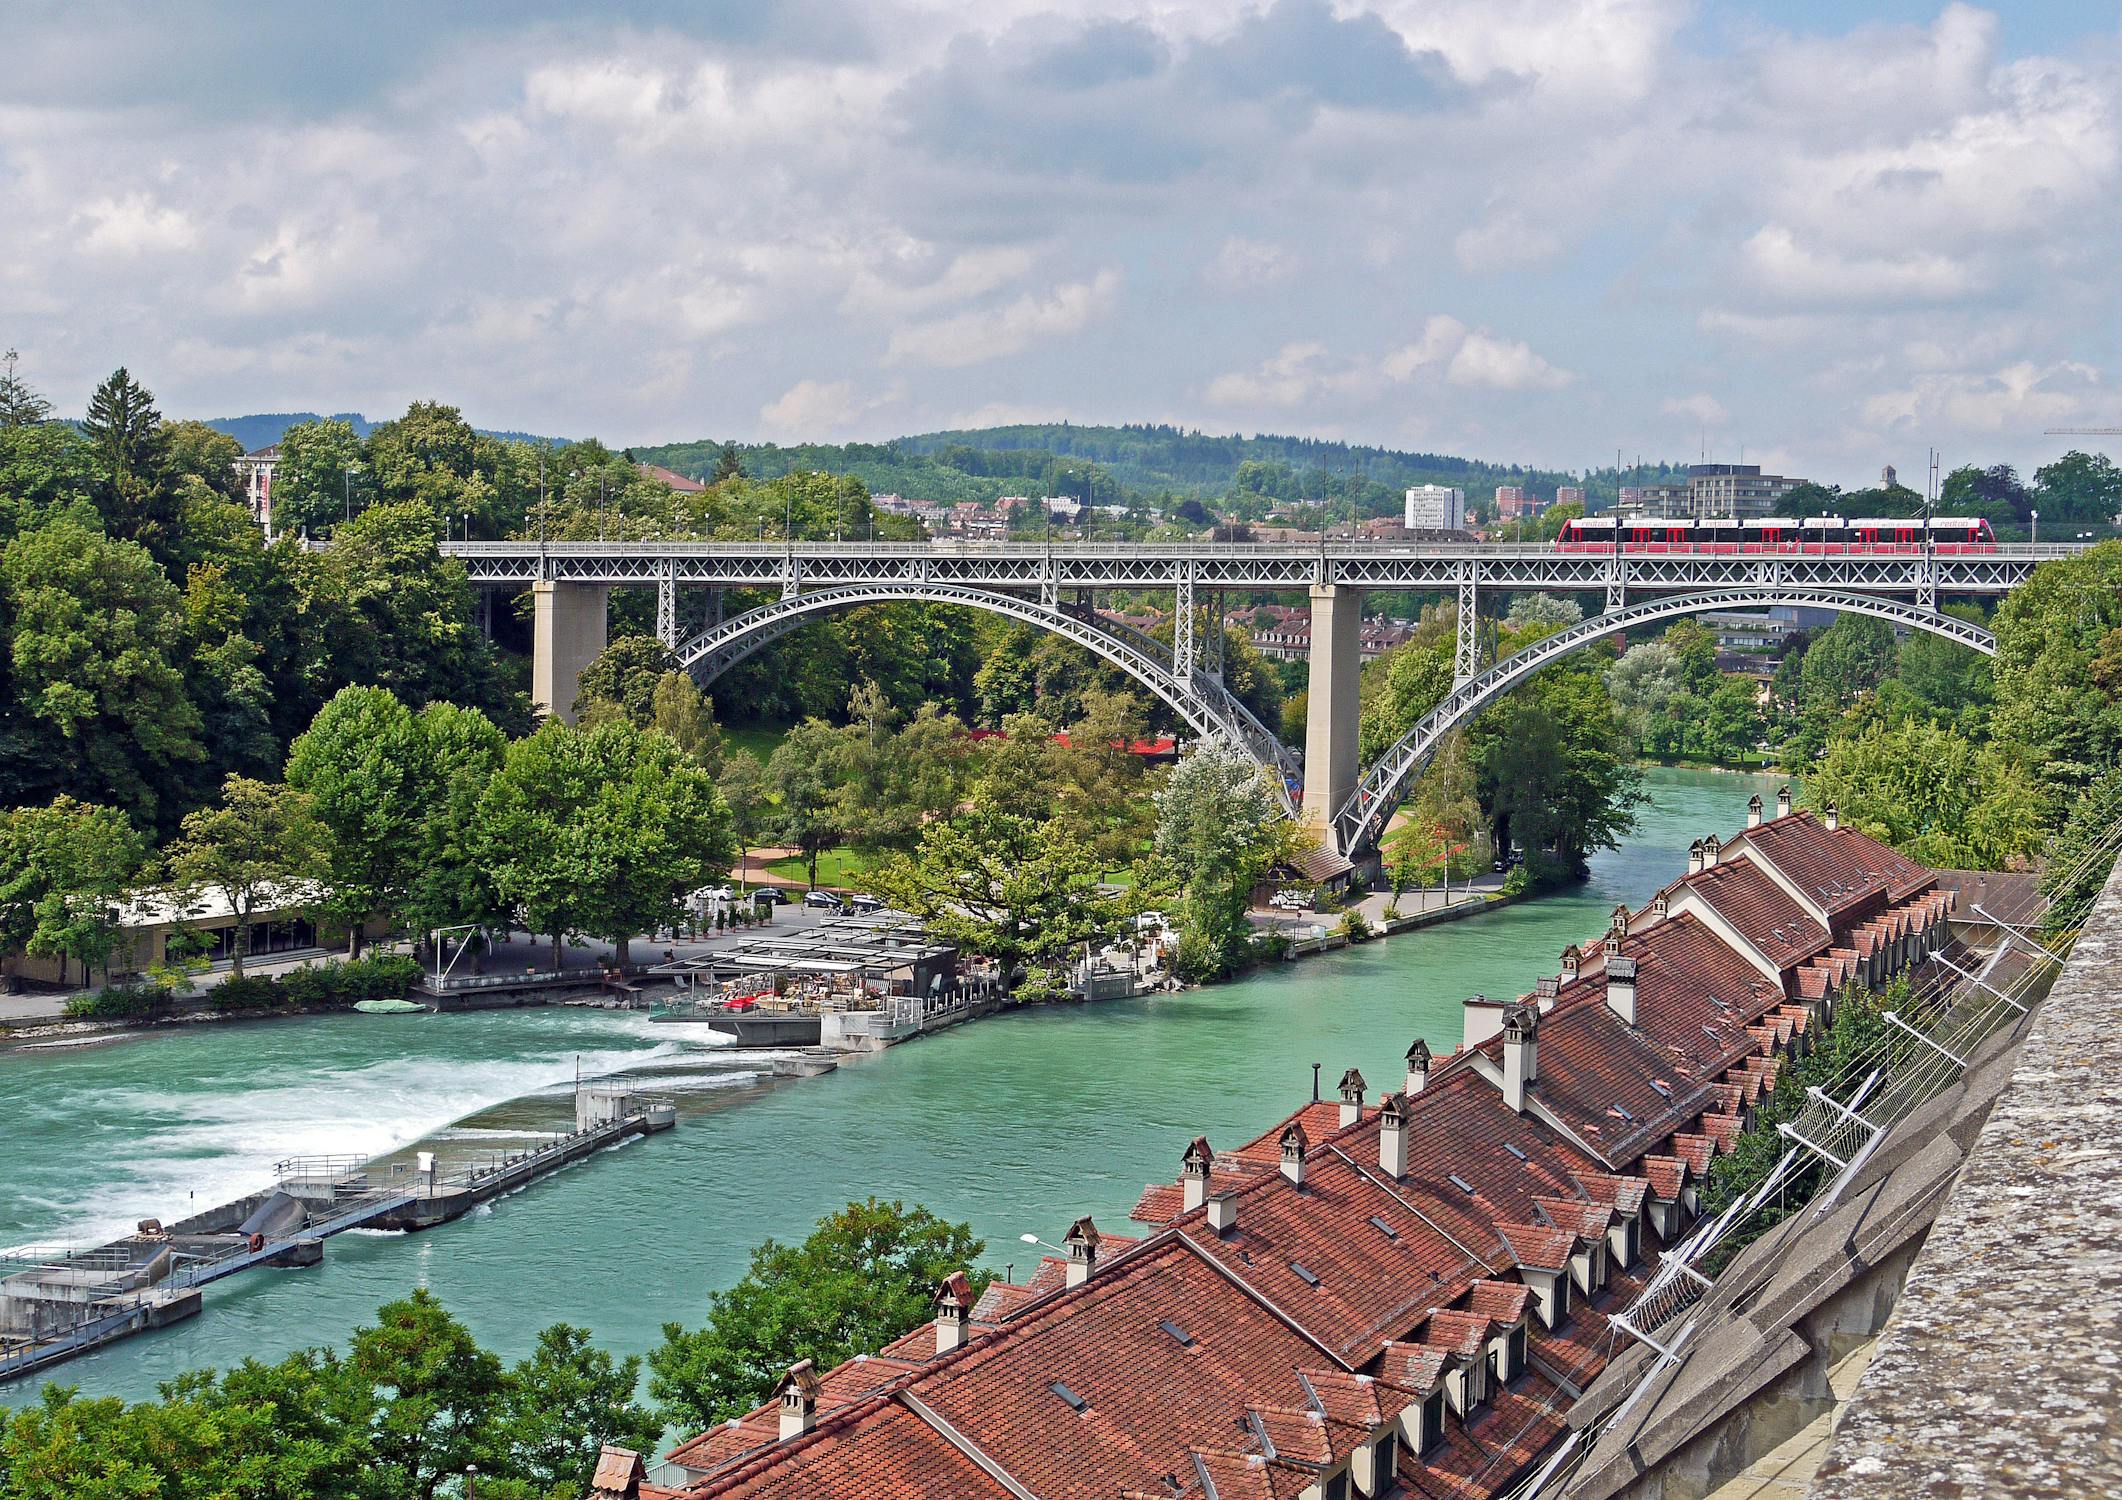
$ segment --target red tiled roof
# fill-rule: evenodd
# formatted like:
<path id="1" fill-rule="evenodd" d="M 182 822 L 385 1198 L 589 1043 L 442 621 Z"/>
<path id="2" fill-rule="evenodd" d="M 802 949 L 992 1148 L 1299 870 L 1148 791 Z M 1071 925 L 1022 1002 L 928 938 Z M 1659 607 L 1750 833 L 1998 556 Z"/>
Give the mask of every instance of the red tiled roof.
<path id="1" fill-rule="evenodd" d="M 1289 1461 L 1324 1467 L 1332 1462 L 1333 1456 L 1323 1414 L 1309 1407 L 1256 1407 L 1249 1414 L 1273 1456 Z"/>
<path id="2" fill-rule="evenodd" d="M 1004 1500 L 1010 1492 L 910 1410 L 883 1398 L 875 1398 L 821 1420 L 802 1441 L 771 1445 L 682 1492 L 690 1500 L 735 1493 L 770 1500 L 872 1500 L 880 1496 L 921 1496 L 925 1500 Z"/>
<path id="3" fill-rule="evenodd" d="M 667 1456 L 670 1461 L 690 1469 L 706 1470 L 747 1452 L 779 1440 L 779 1399 L 772 1400 L 740 1418 L 732 1418 L 677 1446 Z M 819 1376 L 818 1410 L 821 1415 L 850 1406 L 884 1388 L 907 1371 L 917 1367 L 918 1361 L 883 1354 L 856 1357 Z M 926 1356 L 934 1353 L 933 1324 L 927 1324 Z M 915 1337 L 911 1333 L 895 1343 L 902 1344 Z"/>
<path id="4" fill-rule="evenodd" d="M 1524 1283 L 1485 1280 L 1474 1283 L 1469 1301 L 1469 1310 L 1478 1315 L 1503 1324 L 1513 1324 L 1522 1317 L 1531 1294 L 1531 1288 Z"/>
<path id="5" fill-rule="evenodd" d="M 1316 1471 L 1269 1460 L 1260 1454 L 1196 1448 L 1193 1455 L 1196 1467 L 1181 1471 L 1182 1481 L 1196 1472 L 1206 1476 L 1219 1500 L 1286 1500 L 1299 1494 L 1317 1479 Z"/>
<path id="6" fill-rule="evenodd" d="M 1424 1397 L 1433 1389 L 1452 1357 L 1447 1351 L 1425 1344 L 1403 1341 L 1394 1341 L 1386 1344 L 1375 1371 L 1378 1380 L 1416 1398 Z"/>
<path id="7" fill-rule="evenodd" d="M 1934 876 L 1885 846 L 1847 828 L 1829 830 L 1808 812 L 1797 812 L 1747 831 L 1742 838 L 1806 895 L 1827 911 L 1838 931 L 1846 921 L 1859 921 L 1874 906 L 1901 899 L 1923 888 Z"/>
<path id="8" fill-rule="evenodd" d="M 1685 886 L 1700 897 L 1777 968 L 1788 972 L 1827 946 L 1830 932 L 1800 906 L 1774 879 L 1747 857 L 1724 860 L 1686 879 Z"/>
<path id="9" fill-rule="evenodd" d="M 1518 1265 L 1543 1270 L 1559 1270 L 1566 1267 L 1574 1238 L 1569 1232 L 1550 1225 L 1501 1224 L 1497 1231 L 1507 1241 Z"/>
<path id="10" fill-rule="evenodd" d="M 1648 1185 L 1659 1201 L 1666 1202 L 1677 1201 L 1685 1185 L 1688 1168 L 1680 1158 L 1653 1155 L 1644 1157 L 1638 1164 Z"/>

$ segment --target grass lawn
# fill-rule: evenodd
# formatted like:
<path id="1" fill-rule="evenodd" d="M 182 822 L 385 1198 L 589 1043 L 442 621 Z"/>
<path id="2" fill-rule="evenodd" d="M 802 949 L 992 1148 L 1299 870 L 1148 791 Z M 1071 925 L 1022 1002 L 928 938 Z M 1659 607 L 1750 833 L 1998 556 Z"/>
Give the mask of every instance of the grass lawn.
<path id="1" fill-rule="evenodd" d="M 788 726 L 770 726 L 746 725 L 733 727 L 723 725 L 721 733 L 725 751 L 740 749 L 750 753 L 763 767 L 774 750 L 788 733 Z"/>
<path id="2" fill-rule="evenodd" d="M 844 846 L 822 851 L 818 864 L 818 883 L 826 887 L 864 887 L 870 863 L 865 857 Z M 808 878 L 806 860 L 798 856 L 769 861 L 763 866 L 764 870 L 776 878 L 800 884 Z"/>

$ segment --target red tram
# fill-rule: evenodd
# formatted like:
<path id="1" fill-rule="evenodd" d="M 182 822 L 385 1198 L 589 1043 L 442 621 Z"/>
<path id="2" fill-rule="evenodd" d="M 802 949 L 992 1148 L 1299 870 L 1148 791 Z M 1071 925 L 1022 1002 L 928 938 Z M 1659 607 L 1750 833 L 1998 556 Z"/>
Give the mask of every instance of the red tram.
<path id="1" fill-rule="evenodd" d="M 1815 517 L 1802 519 L 1772 518 L 1741 520 L 1650 519 L 1607 515 L 1578 518 L 1567 523 L 1554 544 L 1558 551 L 1595 554 L 1628 553 L 1845 555 L 1916 554 L 1929 548 L 1942 555 L 1994 552 L 1997 542 L 1986 519 L 1937 517 L 1928 519 Z"/>

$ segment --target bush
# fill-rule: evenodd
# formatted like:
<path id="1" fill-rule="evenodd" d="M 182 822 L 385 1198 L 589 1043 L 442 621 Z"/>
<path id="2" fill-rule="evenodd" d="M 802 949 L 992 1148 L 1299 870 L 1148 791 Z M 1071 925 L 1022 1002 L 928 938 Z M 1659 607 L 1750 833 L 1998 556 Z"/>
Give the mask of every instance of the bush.
<path id="1" fill-rule="evenodd" d="M 1535 880 L 1530 865 L 1526 863 L 1520 863 L 1509 870 L 1501 886 L 1502 893 L 1509 896 L 1518 896 L 1526 894 L 1534 888 Z"/>
<path id="2" fill-rule="evenodd" d="M 211 988 L 207 996 L 214 1009 L 226 1011 L 279 1009 L 287 1003 L 284 989 L 275 979 L 263 976 L 246 975 L 226 979 Z"/>
<path id="3" fill-rule="evenodd" d="M 247 976 L 227 979 L 209 991 L 209 1000 L 217 1011 L 261 1010 L 288 1007 L 305 1010 L 342 1009 L 364 1000 L 402 998 L 421 972 L 419 962 L 407 955 L 381 954 L 365 959 L 305 966 L 282 976 Z"/>
<path id="4" fill-rule="evenodd" d="M 1351 907 L 1342 917 L 1336 929 L 1351 945 L 1363 942 L 1375 935 L 1368 921 L 1360 910 Z"/>
<path id="5" fill-rule="evenodd" d="M 170 990 L 150 984 L 132 984 L 119 986 L 107 986 L 92 993 L 75 994 L 66 1001 L 63 1014 L 70 1019 L 123 1019 L 149 1016 L 166 1007 L 170 997 Z"/>

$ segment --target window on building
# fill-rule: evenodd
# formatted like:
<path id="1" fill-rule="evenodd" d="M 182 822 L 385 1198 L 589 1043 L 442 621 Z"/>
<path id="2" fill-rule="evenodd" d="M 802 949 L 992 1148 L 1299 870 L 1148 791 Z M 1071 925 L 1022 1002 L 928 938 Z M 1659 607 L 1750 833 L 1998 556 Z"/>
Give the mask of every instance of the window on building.
<path id="1" fill-rule="evenodd" d="M 1431 1393 L 1423 1402 L 1420 1416 L 1417 1455 L 1425 1453 L 1442 1439 L 1445 1402 L 1445 1393 L 1441 1389 Z"/>

